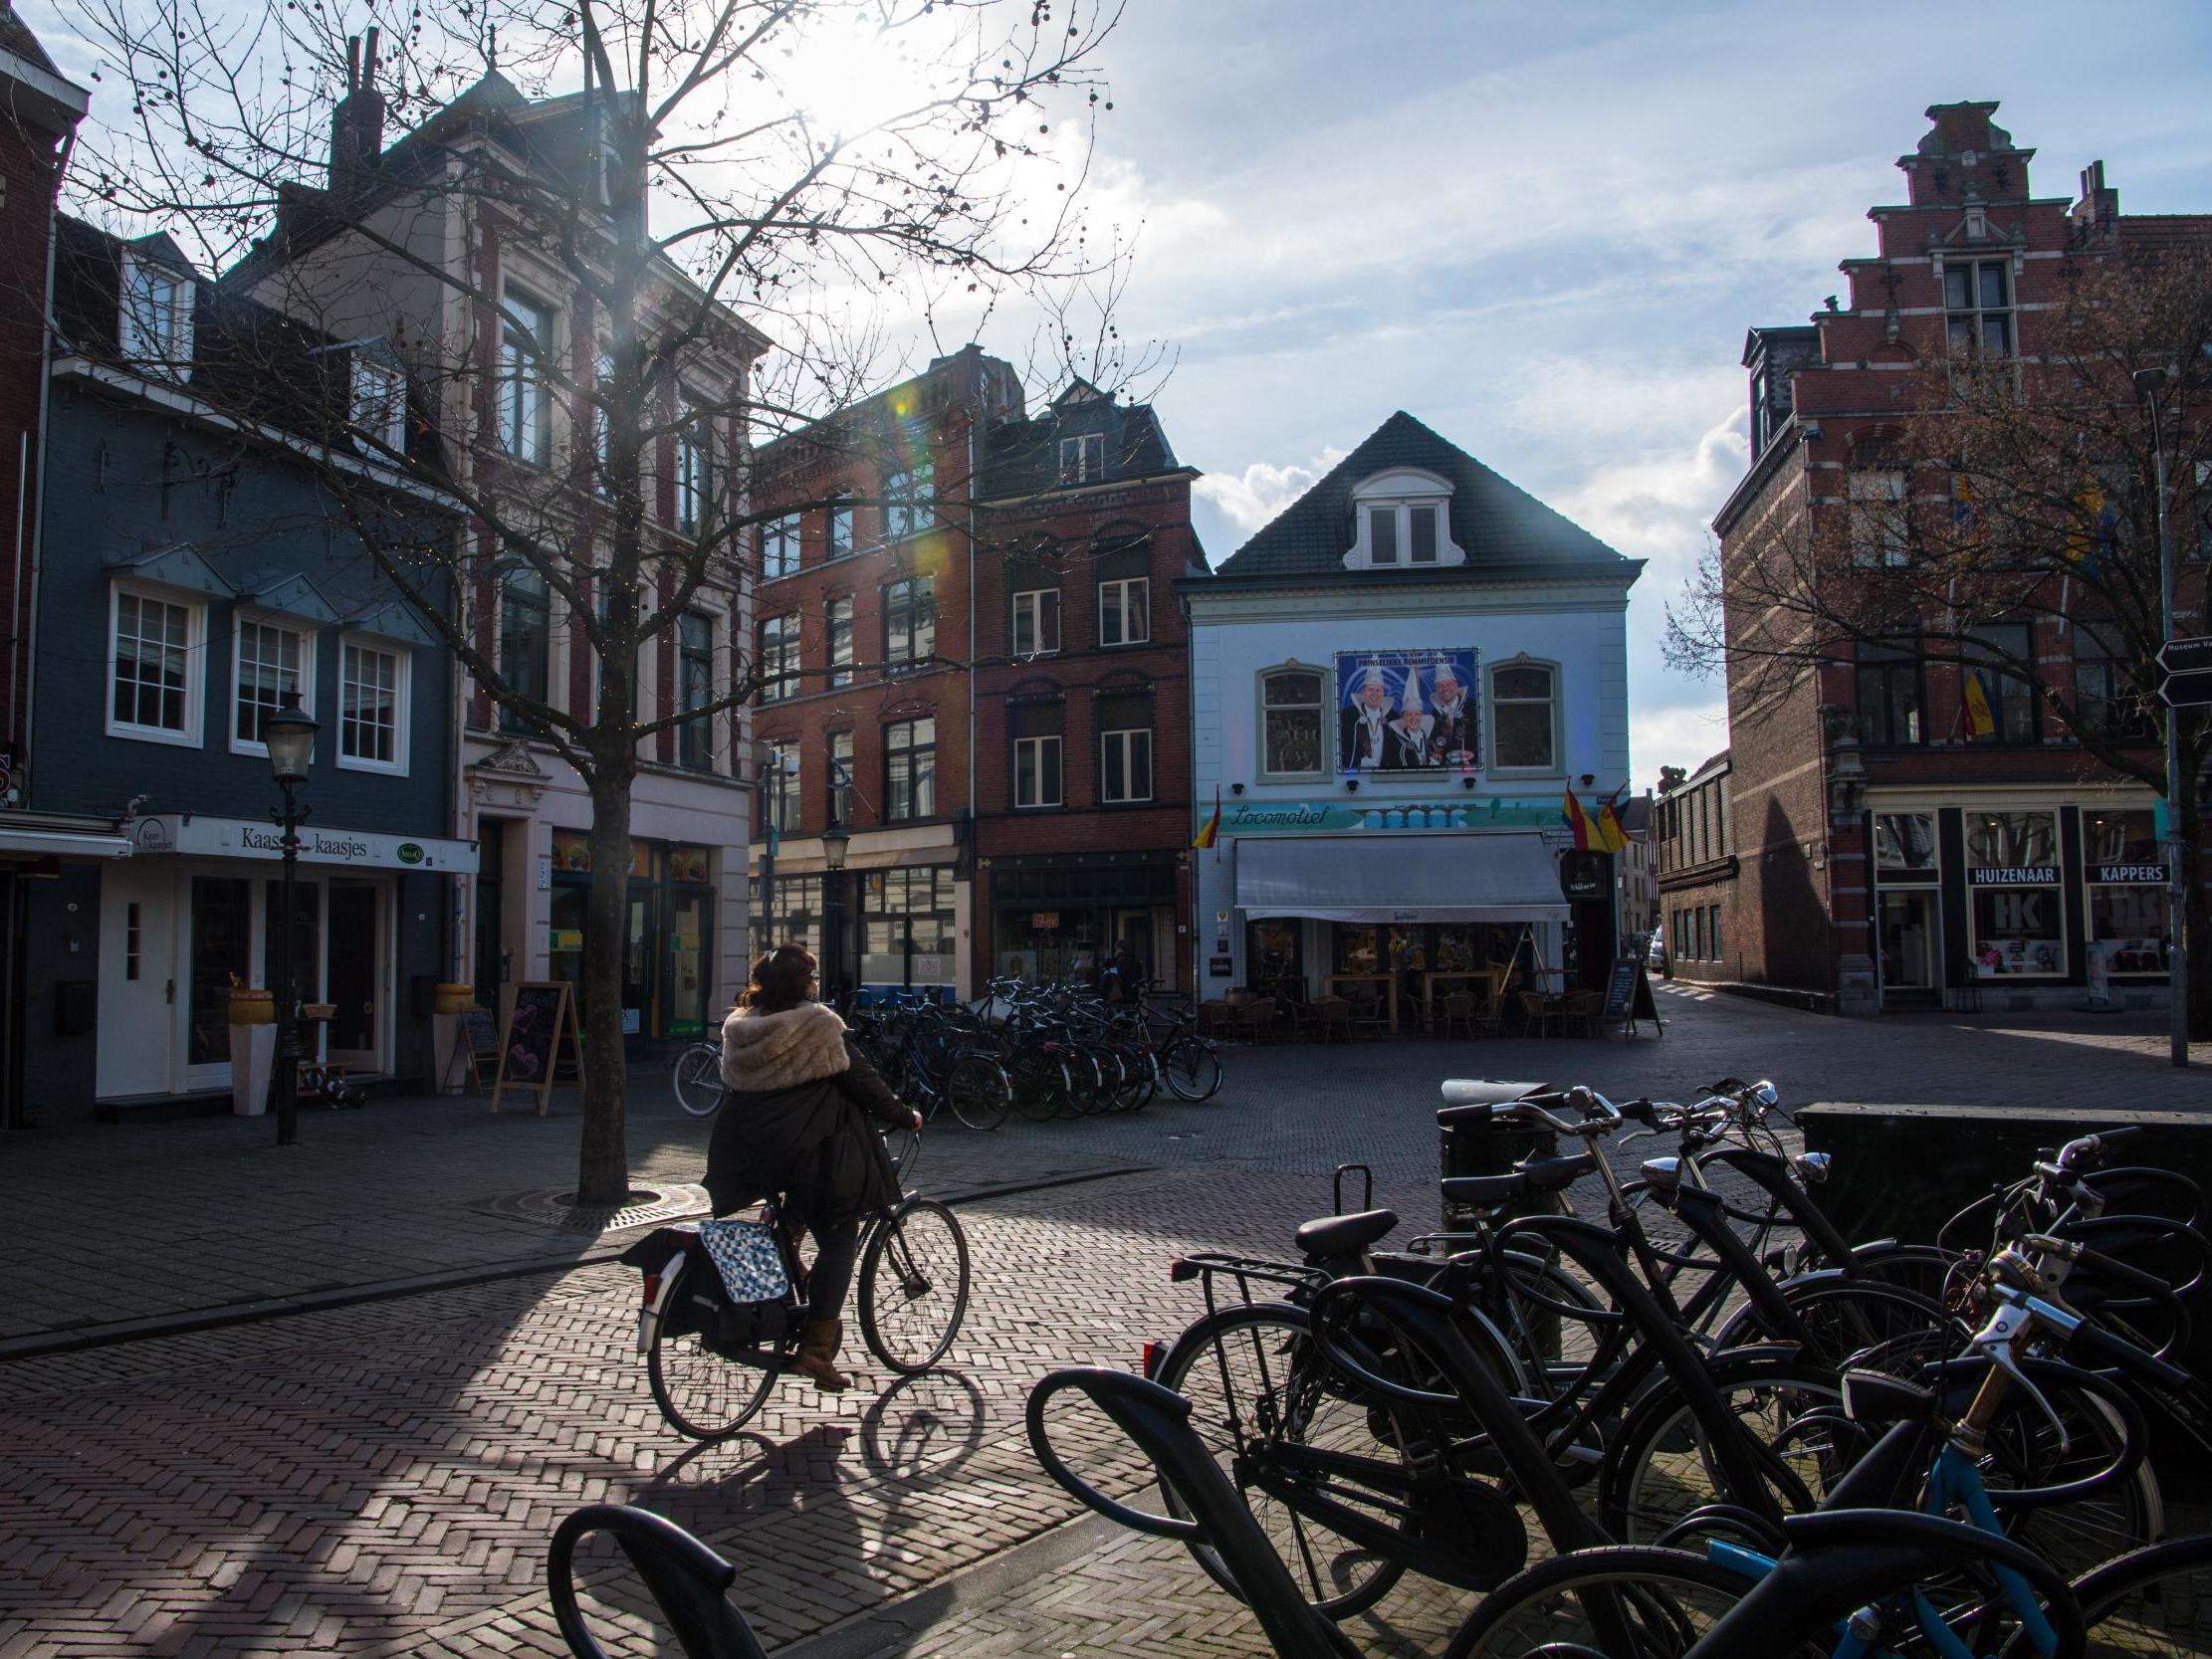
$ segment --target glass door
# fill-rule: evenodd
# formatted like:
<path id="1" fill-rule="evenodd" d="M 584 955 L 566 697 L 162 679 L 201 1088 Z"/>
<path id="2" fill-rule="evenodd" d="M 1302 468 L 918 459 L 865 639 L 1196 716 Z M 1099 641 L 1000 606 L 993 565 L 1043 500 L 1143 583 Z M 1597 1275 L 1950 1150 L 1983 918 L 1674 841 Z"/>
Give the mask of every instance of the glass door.
<path id="1" fill-rule="evenodd" d="M 330 1059 L 354 1071 L 380 1073 L 389 1069 L 384 1060 L 385 991 L 389 960 L 384 928 L 383 884 L 372 881 L 332 877 L 329 885 L 328 911 L 331 945 L 328 1000 L 334 1006 L 328 1033 Z"/>
<path id="2" fill-rule="evenodd" d="M 318 883 L 296 879 L 294 890 L 294 911 L 289 937 L 294 988 L 302 1005 L 323 1003 L 322 889 Z M 263 884 L 263 971 L 281 1009 L 286 989 L 276 981 L 278 929 L 282 911 L 283 882 L 274 879 Z M 309 1020 L 302 1029 L 302 1052 L 309 1058 L 322 1058 L 325 1025 Z"/>
<path id="3" fill-rule="evenodd" d="M 666 979 L 669 1000 L 667 1036 L 694 1037 L 707 1031 L 707 945 L 711 934 L 712 893 L 678 888 L 671 891 L 671 917 L 667 933 L 668 955 Z"/>
<path id="4" fill-rule="evenodd" d="M 623 956 L 622 1030 L 625 1036 L 654 1036 L 661 1035 L 657 962 L 659 932 L 657 924 L 658 894 L 653 887 L 633 883 L 629 891 Z"/>
<path id="5" fill-rule="evenodd" d="M 240 984 L 266 983 L 254 970 L 253 884 L 246 878 L 195 876 L 190 881 L 190 933 L 186 1048 L 187 1084 L 196 1087 L 219 1087 L 230 1081 L 228 1011 L 233 975 Z"/>
<path id="6" fill-rule="evenodd" d="M 1902 1002 L 1934 1000 L 1939 990 L 1937 943 L 1934 917 L 1935 894 L 1931 891 L 1900 891 L 1891 889 L 1881 892 L 1880 914 L 1881 978 L 1885 997 Z"/>

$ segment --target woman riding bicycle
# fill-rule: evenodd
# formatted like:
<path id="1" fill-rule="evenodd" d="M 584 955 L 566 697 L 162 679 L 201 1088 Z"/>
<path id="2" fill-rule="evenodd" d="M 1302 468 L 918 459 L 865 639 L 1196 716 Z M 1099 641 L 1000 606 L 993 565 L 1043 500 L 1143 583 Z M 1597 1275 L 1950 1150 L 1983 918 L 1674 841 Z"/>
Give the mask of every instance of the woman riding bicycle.
<path id="1" fill-rule="evenodd" d="M 710 1142 L 705 1182 L 716 1217 L 774 1196 L 787 1227 L 812 1233 L 817 1253 L 807 1280 L 808 1319 L 792 1365 L 821 1391 L 841 1391 L 850 1381 L 834 1365 L 842 1335 L 841 1312 L 854 1272 L 863 1217 L 898 1201 L 897 1177 L 870 1119 L 888 1128 L 922 1127 L 920 1115 L 907 1109 L 856 1049 L 837 1013 L 815 1000 L 817 960 L 803 945 L 788 942 L 755 962 L 750 993 L 723 1026 L 722 1078 L 728 1093 Z"/>

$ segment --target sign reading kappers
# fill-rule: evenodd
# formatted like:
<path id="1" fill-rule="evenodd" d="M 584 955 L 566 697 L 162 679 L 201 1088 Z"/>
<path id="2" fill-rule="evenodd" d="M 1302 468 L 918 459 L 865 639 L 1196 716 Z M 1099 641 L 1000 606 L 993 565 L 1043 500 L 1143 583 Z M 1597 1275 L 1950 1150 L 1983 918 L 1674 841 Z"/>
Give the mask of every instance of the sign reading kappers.
<path id="1" fill-rule="evenodd" d="M 1335 658 L 1338 730 L 1337 765 L 1341 772 L 1470 770 L 1478 763 L 1475 686 L 1476 654 L 1471 648 L 1391 652 L 1341 653 Z"/>
<path id="2" fill-rule="evenodd" d="M 408 869 L 453 874 L 474 873 L 478 868 L 477 846 L 472 842 L 301 826 L 299 856 L 300 862 L 366 868 Z M 282 856 L 282 833 L 275 824 L 178 814 L 161 814 L 139 819 L 131 833 L 136 853 L 279 860 Z"/>

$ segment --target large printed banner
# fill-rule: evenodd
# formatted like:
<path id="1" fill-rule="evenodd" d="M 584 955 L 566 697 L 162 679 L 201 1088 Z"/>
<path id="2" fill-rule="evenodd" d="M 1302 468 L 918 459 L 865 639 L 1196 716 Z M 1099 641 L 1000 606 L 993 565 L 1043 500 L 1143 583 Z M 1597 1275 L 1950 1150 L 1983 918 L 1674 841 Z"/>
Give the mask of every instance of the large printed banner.
<path id="1" fill-rule="evenodd" d="M 1343 773 L 1417 771 L 1435 769 L 1471 770 L 1477 763 L 1479 743 L 1476 716 L 1476 653 L 1470 649 L 1404 652 L 1341 653 L 1335 657 L 1339 724 L 1337 765 Z"/>

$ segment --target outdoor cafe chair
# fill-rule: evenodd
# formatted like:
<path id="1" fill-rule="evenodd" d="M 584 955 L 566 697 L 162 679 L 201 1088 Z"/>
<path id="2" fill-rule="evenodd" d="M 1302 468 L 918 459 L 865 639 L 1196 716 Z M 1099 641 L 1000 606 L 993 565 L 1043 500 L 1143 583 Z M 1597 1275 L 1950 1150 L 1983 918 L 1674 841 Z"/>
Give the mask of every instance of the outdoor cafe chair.
<path id="1" fill-rule="evenodd" d="M 1348 999 L 1338 996 L 1330 996 L 1318 1000 L 1312 1005 L 1322 1044 L 1340 1040 L 1349 1044 L 1352 1039 L 1352 1006 Z"/>

